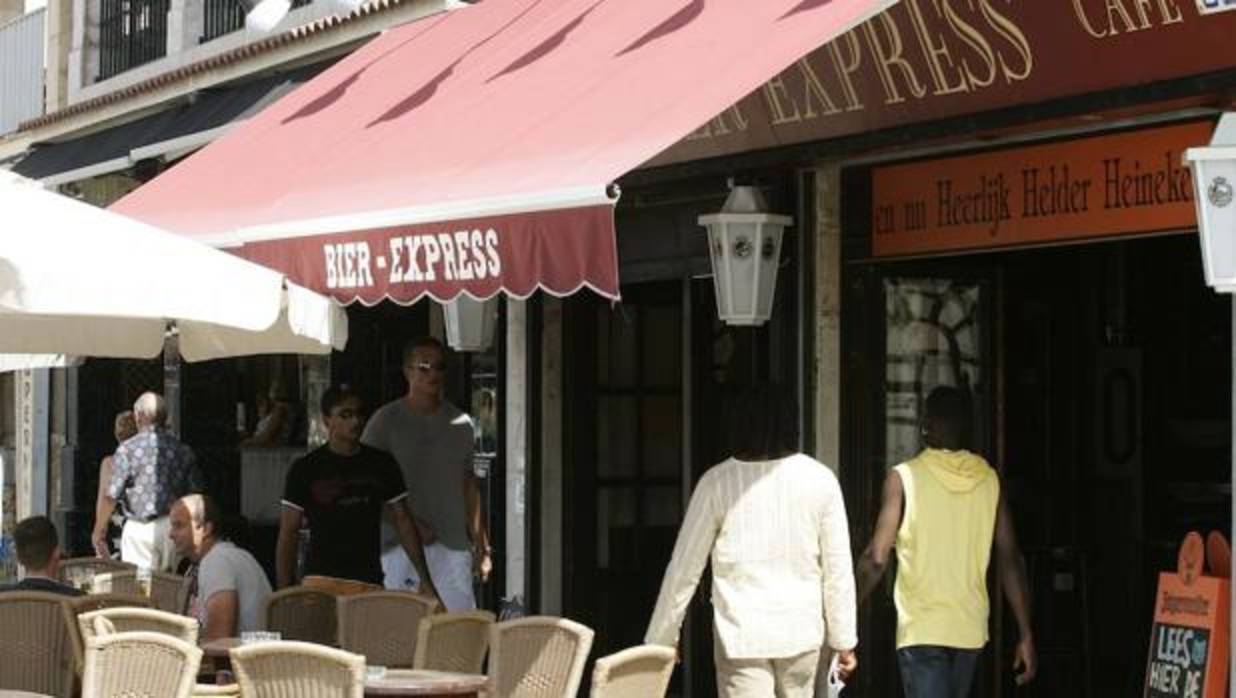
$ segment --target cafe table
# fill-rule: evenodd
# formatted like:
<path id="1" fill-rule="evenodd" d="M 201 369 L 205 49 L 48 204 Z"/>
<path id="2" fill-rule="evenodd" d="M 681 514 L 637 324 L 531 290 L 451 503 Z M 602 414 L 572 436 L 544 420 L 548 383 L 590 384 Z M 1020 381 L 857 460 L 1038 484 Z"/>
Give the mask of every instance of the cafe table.
<path id="1" fill-rule="evenodd" d="M 24 691 L 20 690 L 0 689 L 0 698 L 53 698 L 44 694 Z"/>
<path id="2" fill-rule="evenodd" d="M 481 675 L 411 669 L 387 669 L 381 678 L 367 678 L 365 684 L 365 697 L 391 696 L 444 698 L 449 697 L 475 697 L 485 685 L 486 677 Z"/>
<path id="3" fill-rule="evenodd" d="M 387 669 L 381 678 L 367 678 L 365 684 L 365 696 L 443 697 L 450 696 L 475 697 L 485 685 L 486 677 L 482 675 L 407 669 Z M 200 645 L 204 655 L 214 660 L 214 669 L 223 668 L 229 665 L 229 651 L 244 644 L 238 636 L 211 640 Z"/>

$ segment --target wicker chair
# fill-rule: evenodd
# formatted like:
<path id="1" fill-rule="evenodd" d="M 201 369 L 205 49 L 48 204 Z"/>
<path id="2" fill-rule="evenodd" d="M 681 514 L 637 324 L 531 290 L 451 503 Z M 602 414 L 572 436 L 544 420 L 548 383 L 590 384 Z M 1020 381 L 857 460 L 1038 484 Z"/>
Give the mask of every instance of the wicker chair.
<path id="1" fill-rule="evenodd" d="M 230 656 L 241 695 L 248 698 L 364 698 L 365 657 L 348 652 L 311 643 L 279 641 L 258 643 L 231 649 Z"/>
<path id="2" fill-rule="evenodd" d="M 39 592 L 15 592 L 0 593 L 0 689 L 24 690 L 62 698 L 72 696 L 75 674 L 75 667 L 71 618 L 62 595 Z"/>
<path id="3" fill-rule="evenodd" d="M 487 611 L 465 611 L 436 614 L 422 619 L 419 624 L 413 668 L 451 672 L 481 674 L 488 646 L 490 630 L 495 621 L 495 615 Z"/>
<path id="4" fill-rule="evenodd" d="M 114 632 L 157 632 L 176 637 L 192 645 L 196 645 L 198 640 L 199 626 L 195 619 L 154 609 L 123 607 L 119 607 L 81 613 L 77 617 L 78 627 L 85 642 L 95 636 L 94 623 L 96 618 L 103 618 L 109 621 L 114 628 Z"/>
<path id="5" fill-rule="evenodd" d="M 338 620 L 338 646 L 342 649 L 364 655 L 368 664 L 392 667 L 413 667 L 418 633 L 414 631 L 422 620 L 434 612 L 438 604 L 434 599 L 407 591 L 379 591 L 337 598 Z"/>
<path id="6" fill-rule="evenodd" d="M 183 576 L 154 570 L 151 575 L 149 595 L 154 608 L 171 613 L 181 614 L 185 609 L 189 586 L 188 579 Z"/>
<path id="7" fill-rule="evenodd" d="M 75 670 L 79 674 L 84 670 L 84 651 L 85 647 L 77 617 L 81 614 L 104 609 L 126 607 L 149 608 L 150 602 L 148 597 L 128 594 L 94 594 L 85 596 L 70 598 L 63 602 L 68 606 L 72 646 L 75 663 Z"/>
<path id="8" fill-rule="evenodd" d="M 187 698 L 191 696 L 202 655 L 201 649 L 179 639 L 161 633 L 145 632 L 124 632 L 92 637 L 86 645 L 81 695 L 93 698 L 130 698 L 134 696 L 155 696 L 170 698 Z M 106 619 L 99 619 L 101 624 L 107 623 Z"/>
<path id="9" fill-rule="evenodd" d="M 597 660 L 594 667 L 590 697 L 595 698 L 663 698 L 666 693 L 676 661 L 676 651 L 672 648 L 653 645 L 644 645 L 626 649 Z"/>
<path id="10" fill-rule="evenodd" d="M 534 616 L 496 623 L 491 629 L 488 696 L 505 698 L 575 698 L 594 635 L 591 629 L 569 620 L 553 617 Z"/>
<path id="11" fill-rule="evenodd" d="M 92 595 L 103 594 L 125 594 L 137 596 L 147 596 L 138 579 L 136 569 L 126 569 L 128 570 L 104 571 L 95 574 L 89 590 Z"/>
<path id="12" fill-rule="evenodd" d="M 98 573 L 131 570 L 137 570 L 134 565 L 116 560 L 91 556 L 71 558 L 61 560 L 59 566 L 59 576 L 62 581 L 78 588 L 87 586 Z"/>
<path id="13" fill-rule="evenodd" d="M 323 591 L 295 586 L 277 591 L 267 597 L 264 614 L 267 630 L 280 633 L 282 639 L 309 642 L 325 645 L 334 645 L 337 639 L 336 597 Z"/>

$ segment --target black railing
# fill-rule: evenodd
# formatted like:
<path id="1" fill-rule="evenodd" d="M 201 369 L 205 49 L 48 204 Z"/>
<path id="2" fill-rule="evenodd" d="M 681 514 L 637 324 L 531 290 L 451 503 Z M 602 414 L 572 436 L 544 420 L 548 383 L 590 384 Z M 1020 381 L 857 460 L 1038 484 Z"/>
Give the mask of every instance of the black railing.
<path id="1" fill-rule="evenodd" d="M 200 43 L 204 43 L 224 35 L 238 30 L 244 27 L 245 10 L 237 0 L 204 0 L 204 14 L 203 33 L 200 39 Z M 292 9 L 308 5 L 313 0 L 292 0 Z"/>
<path id="2" fill-rule="evenodd" d="M 167 25 L 169 0 L 102 0 L 100 8 L 99 47 L 99 80 L 107 79 L 130 69 L 166 55 L 167 41 Z"/>

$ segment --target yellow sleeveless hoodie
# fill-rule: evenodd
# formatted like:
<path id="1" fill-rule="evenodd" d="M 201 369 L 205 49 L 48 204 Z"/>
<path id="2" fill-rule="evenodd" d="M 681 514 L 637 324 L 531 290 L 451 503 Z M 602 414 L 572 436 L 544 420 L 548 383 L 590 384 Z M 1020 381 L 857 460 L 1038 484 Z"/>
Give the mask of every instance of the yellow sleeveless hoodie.
<path id="1" fill-rule="evenodd" d="M 995 472 L 982 457 L 964 450 L 953 451 L 927 448 L 913 459 L 894 468 L 900 478 L 904 494 L 904 510 L 896 542 L 898 567 L 894 595 L 898 618 L 896 647 L 932 645 L 969 649 L 981 648 L 987 642 L 989 603 L 986 582 L 999 495 L 999 480 Z"/>

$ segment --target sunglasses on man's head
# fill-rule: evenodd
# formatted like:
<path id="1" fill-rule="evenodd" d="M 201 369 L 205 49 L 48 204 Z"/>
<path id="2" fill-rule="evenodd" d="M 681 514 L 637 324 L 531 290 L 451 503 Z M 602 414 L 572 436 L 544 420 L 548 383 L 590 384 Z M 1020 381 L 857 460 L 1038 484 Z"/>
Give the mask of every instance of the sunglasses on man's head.
<path id="1" fill-rule="evenodd" d="M 447 365 L 445 361 L 438 362 L 416 362 L 411 364 L 411 367 L 421 372 L 427 373 L 431 371 L 439 372 L 443 372 L 447 369 Z"/>

